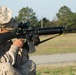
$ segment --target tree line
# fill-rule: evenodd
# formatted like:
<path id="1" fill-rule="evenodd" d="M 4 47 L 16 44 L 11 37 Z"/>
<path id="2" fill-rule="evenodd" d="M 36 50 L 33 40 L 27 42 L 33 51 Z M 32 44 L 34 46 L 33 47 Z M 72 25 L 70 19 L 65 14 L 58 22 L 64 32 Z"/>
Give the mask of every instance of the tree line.
<path id="1" fill-rule="evenodd" d="M 45 17 L 44 17 L 40 20 L 38 20 L 38 19 L 35 12 L 34 12 L 32 8 L 26 7 L 27 8 L 23 7 L 18 13 L 18 16 L 15 16 L 15 18 L 17 21 L 25 23 L 26 22 L 30 22 L 30 27 L 34 28 L 38 27 L 36 28 L 45 27 L 43 28 L 48 27 L 53 27 L 62 26 L 66 26 L 68 28 L 76 28 L 76 13 L 71 11 L 71 9 L 66 6 L 62 6 L 58 11 L 56 14 L 56 18 L 55 18 L 51 21 Z M 51 13 L 51 12 L 50 11 L 50 13 Z M 41 25 L 42 25 L 42 26 L 41 27 Z"/>

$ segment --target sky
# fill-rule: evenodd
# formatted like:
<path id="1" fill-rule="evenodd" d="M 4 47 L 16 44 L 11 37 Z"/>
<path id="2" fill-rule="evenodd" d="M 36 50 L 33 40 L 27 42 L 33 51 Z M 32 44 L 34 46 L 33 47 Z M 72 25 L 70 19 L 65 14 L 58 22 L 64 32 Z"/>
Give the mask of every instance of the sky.
<path id="1" fill-rule="evenodd" d="M 12 15 L 13 17 L 18 16 L 18 13 L 21 8 L 25 7 L 26 8 L 27 7 L 32 8 L 34 12 L 35 12 L 38 19 L 42 19 L 41 18 L 45 17 L 51 21 L 55 18 L 56 14 L 57 12 L 58 14 L 58 11 L 61 7 L 65 5 L 66 6 L 71 9 L 72 12 L 76 12 L 76 0 L 0 0 L 0 6 L 6 6 L 12 10 L 13 14 Z"/>

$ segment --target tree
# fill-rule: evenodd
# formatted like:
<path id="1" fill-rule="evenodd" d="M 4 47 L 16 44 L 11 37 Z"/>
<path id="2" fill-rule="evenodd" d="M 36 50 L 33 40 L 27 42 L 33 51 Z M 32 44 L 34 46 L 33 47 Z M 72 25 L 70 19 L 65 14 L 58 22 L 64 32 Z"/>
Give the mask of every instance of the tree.
<path id="1" fill-rule="evenodd" d="M 58 19 L 58 23 L 59 25 L 63 25 L 65 22 L 68 28 L 72 28 L 72 27 L 76 26 L 75 24 L 76 22 L 76 14 L 71 11 L 71 9 L 66 6 L 62 6 L 64 7 L 61 7 L 59 11 L 56 15 Z M 74 22 L 74 20 L 75 20 L 75 21 Z"/>
<path id="2" fill-rule="evenodd" d="M 24 6 L 19 12 L 18 18 L 17 15 L 15 18 L 20 22 L 24 22 L 22 23 L 29 22 L 30 22 L 30 27 L 36 27 L 38 24 L 38 20 L 36 16 L 36 14 L 37 13 L 33 12 L 33 9 L 28 7 L 24 8 Z"/>
<path id="3" fill-rule="evenodd" d="M 41 18 L 43 19 L 39 21 L 40 25 L 42 20 L 43 26 L 43 28 L 47 27 L 51 27 L 51 23 L 48 19 L 44 17 L 45 18 Z"/>

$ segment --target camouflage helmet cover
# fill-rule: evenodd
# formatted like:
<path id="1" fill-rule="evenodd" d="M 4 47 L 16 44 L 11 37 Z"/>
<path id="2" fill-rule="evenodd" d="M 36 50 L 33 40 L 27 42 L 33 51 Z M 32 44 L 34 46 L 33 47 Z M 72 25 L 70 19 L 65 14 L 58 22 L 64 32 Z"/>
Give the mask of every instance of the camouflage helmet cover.
<path id="1" fill-rule="evenodd" d="M 5 6 L 1 6 L 0 9 L 0 24 L 6 24 L 7 23 L 11 20 L 12 16 L 12 11 L 8 8 Z"/>

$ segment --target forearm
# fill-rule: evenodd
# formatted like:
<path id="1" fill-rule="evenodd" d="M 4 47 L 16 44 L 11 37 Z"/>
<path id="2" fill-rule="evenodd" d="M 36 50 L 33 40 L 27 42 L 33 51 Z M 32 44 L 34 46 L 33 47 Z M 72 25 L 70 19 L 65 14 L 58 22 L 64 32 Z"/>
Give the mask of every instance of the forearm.
<path id="1" fill-rule="evenodd" d="M 11 45 L 11 47 L 9 51 L 8 50 L 8 54 L 12 57 L 10 58 L 13 58 L 8 60 L 12 61 L 12 66 L 15 62 L 15 61 L 18 49 L 19 49 L 17 46 Z"/>
<path id="2" fill-rule="evenodd" d="M 11 45 L 11 46 L 9 50 L 10 51 L 8 51 L 4 54 L 5 55 L 1 57 L 1 62 L 7 62 L 13 65 L 15 63 L 15 59 L 17 54 L 18 48 L 17 46 Z"/>

